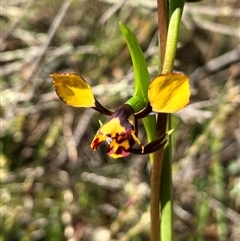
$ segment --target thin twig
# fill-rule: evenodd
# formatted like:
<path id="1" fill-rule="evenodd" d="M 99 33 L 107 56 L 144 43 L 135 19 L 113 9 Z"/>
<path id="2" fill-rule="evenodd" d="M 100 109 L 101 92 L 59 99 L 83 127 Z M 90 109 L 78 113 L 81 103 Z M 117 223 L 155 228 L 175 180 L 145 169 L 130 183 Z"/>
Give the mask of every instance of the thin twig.
<path id="1" fill-rule="evenodd" d="M 39 49 L 39 53 L 37 58 L 36 59 L 33 63 L 31 67 L 31 71 L 30 71 L 28 76 L 27 77 L 27 81 L 25 82 L 28 82 L 32 80 L 40 65 L 44 55 L 46 52 L 48 48 L 48 47 L 52 40 L 54 36 L 69 8 L 72 1 L 73 0 L 65 0 L 60 9 L 58 13 L 54 19 L 50 28 L 47 34 L 48 38 L 46 40 Z M 36 88 L 36 86 L 41 83 L 34 83 L 33 81 L 33 84 Z"/>
<path id="2" fill-rule="evenodd" d="M 225 6 L 221 7 L 217 6 L 208 6 L 210 5 L 204 6 L 198 5 L 196 6 L 188 4 L 186 4 L 185 9 L 186 13 L 189 14 L 189 13 L 194 15 L 198 14 L 207 15 L 213 17 L 225 17 L 236 18 L 240 18 L 240 14 L 239 9 L 236 9 L 230 6 Z"/>
<path id="3" fill-rule="evenodd" d="M 89 125 L 92 118 L 95 113 L 95 111 L 91 109 L 87 109 L 82 115 L 81 119 L 79 120 L 78 124 L 73 133 L 73 141 L 74 141 L 76 146 L 78 145 L 82 138 L 85 133 L 85 132 Z M 67 159 L 68 155 L 68 152 L 67 147 L 63 149 L 53 161 L 51 164 L 52 164 L 53 168 L 61 166 Z"/>
<path id="4" fill-rule="evenodd" d="M 238 46 L 238 48 L 231 50 L 228 52 L 211 60 L 207 63 L 204 66 L 200 67 L 192 73 L 190 77 L 191 81 L 191 84 L 194 85 L 200 80 L 215 72 L 219 71 L 221 69 L 225 66 L 232 64 L 236 62 L 236 63 L 240 61 L 240 49 Z"/>
<path id="5" fill-rule="evenodd" d="M 100 24 L 98 25 L 102 25 L 106 23 L 110 17 L 114 15 L 115 12 L 119 10 L 126 1 L 127 0 L 118 0 L 120 1 L 116 1 L 113 5 L 113 6 L 110 7 L 106 13 L 105 11 L 105 14 L 100 18 L 98 23 Z"/>
<path id="6" fill-rule="evenodd" d="M 9 26 L 7 31 L 3 36 L 1 40 L 0 49 L 1 51 L 5 51 L 4 50 L 6 46 L 6 41 L 9 36 L 10 36 L 13 31 L 17 26 L 20 22 L 23 17 L 24 17 L 30 7 L 34 2 L 36 0 L 29 0 L 26 4 L 26 5 L 23 10 L 20 16 L 12 23 L 10 27 Z"/>
<path id="7" fill-rule="evenodd" d="M 193 19 L 196 25 L 201 28 L 209 31 L 214 32 L 221 34 L 223 34 L 235 37 L 239 39 L 240 37 L 239 33 L 240 29 L 240 28 L 231 26 L 223 25 L 224 24 L 215 23 L 212 21 L 205 20 L 201 17 L 195 16 L 193 16 Z"/>

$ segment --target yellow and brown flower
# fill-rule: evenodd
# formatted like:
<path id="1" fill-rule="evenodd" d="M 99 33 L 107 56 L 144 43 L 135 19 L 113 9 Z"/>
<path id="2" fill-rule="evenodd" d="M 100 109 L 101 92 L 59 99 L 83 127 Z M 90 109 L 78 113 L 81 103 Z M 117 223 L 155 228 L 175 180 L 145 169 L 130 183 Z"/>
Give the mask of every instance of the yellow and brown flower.
<path id="1" fill-rule="evenodd" d="M 108 155 L 114 158 L 125 157 L 131 153 L 138 154 L 148 154 L 154 152 L 163 147 L 167 140 L 167 136 L 169 133 L 159 137 L 144 147 L 137 137 L 138 131 L 138 126 L 137 119 L 144 118 L 152 112 L 156 113 L 161 112 L 170 113 L 175 112 L 183 108 L 188 102 L 190 93 L 189 92 L 188 77 L 182 74 L 176 73 L 171 73 L 163 75 L 160 75 L 151 82 L 148 93 L 149 102 L 145 108 L 139 112 L 135 113 L 133 107 L 126 103 L 114 112 L 111 111 L 101 105 L 95 98 L 89 85 L 82 77 L 72 73 L 54 73 L 50 75 L 53 79 L 55 89 L 57 94 L 62 101 L 68 105 L 76 107 L 89 107 L 111 117 L 102 125 L 96 134 L 91 144 L 91 148 L 95 151 L 102 142 L 106 142 L 109 146 L 107 152 Z M 133 148 L 134 144 L 138 144 L 138 148 Z"/>

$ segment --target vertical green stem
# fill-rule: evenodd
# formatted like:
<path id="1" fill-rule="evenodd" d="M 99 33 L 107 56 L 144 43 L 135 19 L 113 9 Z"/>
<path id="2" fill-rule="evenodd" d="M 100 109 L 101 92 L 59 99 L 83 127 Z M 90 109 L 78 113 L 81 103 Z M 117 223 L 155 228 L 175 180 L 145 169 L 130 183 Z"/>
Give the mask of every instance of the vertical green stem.
<path id="1" fill-rule="evenodd" d="M 163 163 L 164 150 L 162 147 L 161 149 L 154 153 L 153 160 L 153 162 L 151 170 L 151 199 L 150 203 L 151 221 L 151 241 L 159 241 L 160 239 L 160 186 L 162 165 Z M 158 118 L 157 125 L 162 128 L 157 128 L 157 136 L 160 136 L 166 132 L 167 115 L 162 113 L 160 113 L 159 115 L 158 113 Z"/>
<path id="2" fill-rule="evenodd" d="M 165 151 L 165 153 L 163 148 L 154 153 L 154 157 L 151 172 L 151 201 L 150 205 L 151 211 L 151 241 L 173 241 L 173 211 L 172 188 L 172 171 L 171 160 L 172 156 L 171 145 L 171 139 Z M 177 47 L 178 35 L 182 12 L 185 1 L 183 0 L 157 0 L 158 6 L 158 12 L 159 32 L 160 62 L 159 69 L 161 73 L 168 73 L 173 71 L 174 61 Z M 157 115 L 157 122 L 156 137 L 158 137 L 166 132 L 168 115 L 165 113 L 161 113 Z M 169 128 L 170 126 L 171 119 L 169 115 Z M 160 203 L 161 205 L 161 221 L 160 218 Z"/>
<path id="3" fill-rule="evenodd" d="M 170 241 L 174 240 L 173 229 L 173 208 L 172 185 L 172 136 L 171 134 L 168 144 L 165 149 L 164 157 L 163 157 L 165 161 L 163 162 L 161 180 L 160 196 L 161 204 L 161 241 Z M 162 73 L 168 73 L 173 71 L 178 39 L 181 19 L 183 8 L 185 1 L 183 0 L 169 0 L 169 21 L 167 37 L 166 48 L 165 56 L 163 66 Z M 168 128 L 171 128 L 171 114 L 168 117 Z"/>
<path id="4" fill-rule="evenodd" d="M 161 237 L 162 241 L 169 241 L 174 240 L 173 227 L 173 206 L 172 185 L 172 164 L 171 160 L 172 154 L 171 148 L 172 150 L 172 144 L 171 137 L 170 135 L 169 140 L 167 145 L 165 148 L 164 153 L 164 157 L 163 157 L 165 161 L 163 162 L 161 180 L 160 194 L 161 206 Z M 169 124 L 170 120 L 168 120 Z"/>
<path id="5" fill-rule="evenodd" d="M 164 150 L 162 147 L 160 150 L 154 153 L 152 166 L 151 171 L 151 199 L 150 203 L 151 223 L 151 241 L 160 241 L 160 185 L 162 165 L 163 161 Z M 167 21 L 166 4 L 166 0 L 157 0 L 158 8 L 159 37 L 160 47 L 160 62 L 159 69 L 160 73 L 164 62 L 165 51 L 166 47 L 167 33 Z M 166 132 L 167 114 L 158 114 L 157 120 L 156 137 L 160 136 Z"/>

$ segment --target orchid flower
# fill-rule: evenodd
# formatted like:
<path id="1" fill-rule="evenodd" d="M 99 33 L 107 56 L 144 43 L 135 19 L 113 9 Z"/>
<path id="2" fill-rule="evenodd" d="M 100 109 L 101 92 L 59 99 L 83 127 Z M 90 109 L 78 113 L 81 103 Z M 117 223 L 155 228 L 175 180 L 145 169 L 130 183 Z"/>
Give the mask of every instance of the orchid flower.
<path id="1" fill-rule="evenodd" d="M 101 113 L 110 117 L 107 120 L 99 129 L 94 137 L 90 146 L 95 151 L 102 142 L 106 142 L 109 146 L 107 152 L 108 155 L 114 158 L 125 157 L 131 153 L 138 154 L 147 154 L 152 153 L 163 147 L 167 140 L 168 133 L 152 141 L 145 146 L 141 142 L 138 138 L 138 119 L 146 117 L 150 114 L 162 112 L 167 113 L 173 113 L 185 107 L 189 100 L 189 90 L 188 77 L 181 73 L 170 73 L 160 75 L 153 79 L 148 88 L 148 103 L 139 111 L 135 111 L 136 108 L 127 101 L 114 112 L 104 107 L 95 97 L 89 84 L 79 75 L 72 73 L 53 73 L 50 75 L 53 79 L 55 90 L 60 99 L 69 106 L 78 107 L 92 108 Z M 139 99 L 136 95 L 135 101 L 131 101 L 139 106 Z M 137 144 L 138 148 L 133 148 L 134 144 Z"/>

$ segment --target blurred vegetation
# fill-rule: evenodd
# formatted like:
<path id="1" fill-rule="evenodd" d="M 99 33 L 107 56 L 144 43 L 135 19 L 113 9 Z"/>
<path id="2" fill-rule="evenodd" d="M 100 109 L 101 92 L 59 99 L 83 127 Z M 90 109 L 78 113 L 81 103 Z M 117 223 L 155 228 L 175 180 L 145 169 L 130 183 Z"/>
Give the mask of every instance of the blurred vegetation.
<path id="1" fill-rule="evenodd" d="M 49 72 L 74 72 L 83 76 L 91 85 L 98 99 L 105 105 L 113 109 L 124 103 L 131 94 L 134 78 L 130 56 L 123 37 L 120 33 L 118 22 L 122 21 L 134 32 L 144 52 L 152 78 L 157 75 L 158 51 L 156 1 L 72 0 L 59 1 L 7 0 L 1 4 L 1 125 L 1 185 L 0 240 L 12 241 L 43 240 L 95 241 L 120 240 L 147 241 L 149 228 L 149 177 L 148 156 L 131 156 L 125 160 L 109 158 L 105 153 L 106 147 L 102 147 L 96 152 L 91 151 L 89 145 L 99 125 L 98 120 L 105 121 L 104 117 L 91 110 L 72 108 L 63 104 L 55 94 Z M 239 41 L 240 37 L 239 16 L 240 3 L 236 0 L 207 0 L 199 3 L 190 3 L 186 5 L 181 29 L 175 69 L 187 73 L 191 78 L 192 96 L 190 105 L 174 116 L 176 144 L 174 153 L 173 172 L 175 222 L 174 226 L 176 241 L 215 241 L 237 241 L 240 234 L 240 147 L 239 104 L 240 56 Z M 143 128 L 140 123 L 140 139 L 147 141 Z"/>

